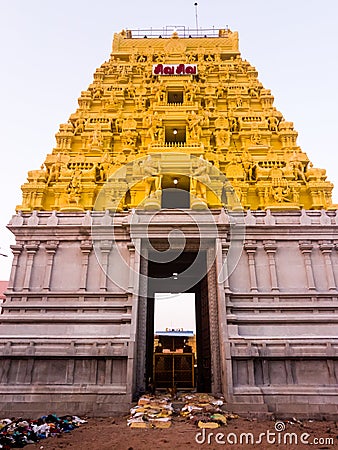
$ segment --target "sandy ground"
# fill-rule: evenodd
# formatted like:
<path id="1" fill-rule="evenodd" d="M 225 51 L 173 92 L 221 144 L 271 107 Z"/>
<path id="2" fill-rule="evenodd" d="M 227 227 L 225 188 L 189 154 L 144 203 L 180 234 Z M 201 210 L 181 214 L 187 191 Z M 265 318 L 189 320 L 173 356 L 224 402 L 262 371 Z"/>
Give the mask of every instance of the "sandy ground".
<path id="1" fill-rule="evenodd" d="M 275 430 L 275 422 L 270 420 L 240 418 L 229 421 L 228 425 L 214 430 L 205 430 L 205 437 L 203 437 L 202 430 L 188 420 L 178 417 L 173 418 L 172 426 L 168 429 L 132 429 L 127 426 L 125 417 L 113 417 L 115 418 L 88 419 L 88 423 L 73 431 L 59 436 L 42 440 L 38 443 L 26 446 L 27 450 L 54 450 L 58 449 L 79 450 L 134 450 L 167 449 L 177 450 L 190 449 L 217 449 L 221 448 L 234 449 L 291 449 L 306 450 L 310 448 L 323 450 L 330 449 L 338 449 L 338 422 L 326 421 L 304 421 L 300 423 L 285 422 L 286 430 L 279 433 Z M 292 433 L 293 443 L 289 443 L 290 436 L 285 433 Z M 200 433 L 197 438 L 200 443 L 196 443 L 196 433 Z M 241 433 L 253 433 L 247 437 Z M 265 433 L 258 442 L 260 433 Z M 333 444 L 326 440 L 331 437 Z M 252 437 L 255 443 L 250 443 Z M 224 434 L 216 436 L 219 432 Z M 307 443 L 301 443 L 301 439 Z M 299 440 L 297 445 L 295 439 Z"/>

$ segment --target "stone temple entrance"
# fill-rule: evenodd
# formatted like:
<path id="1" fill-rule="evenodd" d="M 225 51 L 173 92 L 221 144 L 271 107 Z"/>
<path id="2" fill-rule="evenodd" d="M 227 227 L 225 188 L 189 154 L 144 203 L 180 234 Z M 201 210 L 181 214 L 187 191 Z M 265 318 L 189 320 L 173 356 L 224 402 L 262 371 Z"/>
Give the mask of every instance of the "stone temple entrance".
<path id="1" fill-rule="evenodd" d="M 154 316 L 154 294 L 160 292 L 168 292 L 177 293 L 190 292 L 195 294 L 197 360 L 196 358 L 197 367 L 194 386 L 200 391 L 205 392 L 211 392 L 211 360 L 209 319 L 208 300 L 207 279 L 206 274 L 202 279 L 192 286 L 194 279 L 198 280 L 200 273 L 189 273 L 189 268 L 195 260 L 201 271 L 206 267 L 206 257 L 205 253 L 200 255 L 190 252 L 185 252 L 171 262 L 164 264 L 149 262 L 149 266 L 148 277 L 149 275 L 147 317 L 148 315 L 147 328 L 147 348 L 146 355 L 147 366 L 146 368 L 147 380 L 153 379 L 154 359 L 154 330 L 153 326 Z M 173 374 L 174 380 L 178 378 L 178 374 L 175 374 L 175 368 L 173 368 Z M 174 387 L 179 387 L 179 383 L 174 383 Z M 158 387 L 155 382 L 155 388 Z M 180 314 L 179 310 L 176 314 Z M 167 387 L 171 387 L 169 383 Z"/>
<path id="2" fill-rule="evenodd" d="M 153 300 L 155 292 L 192 292 L 196 295 L 197 329 L 197 389 L 224 394 L 229 410 L 236 412 L 271 411 L 278 415 L 317 416 L 338 415 L 338 205 L 332 203 L 330 183 L 323 168 L 315 168 L 297 143 L 297 130 L 275 107 L 273 95 L 260 83 L 256 69 L 239 55 L 238 34 L 226 28 L 187 38 L 175 32 L 171 37 L 134 38 L 132 30 L 115 33 L 111 57 L 95 71 L 93 83 L 80 93 L 79 108 L 60 126 L 55 145 L 40 168 L 30 171 L 22 188 L 23 198 L 8 226 L 16 238 L 12 271 L 0 319 L 0 391 L 3 416 L 36 416 L 48 411 L 104 416 L 127 411 L 134 396 L 145 391 L 152 372 L 153 331 Z M 176 247 L 176 242 L 183 233 L 185 243 Z M 157 262 L 156 252 L 167 258 Z M 178 273 L 175 287 L 172 274 Z"/>
<path id="3" fill-rule="evenodd" d="M 207 259 L 210 258 L 211 250 L 194 251 L 189 245 L 180 253 L 173 250 L 165 250 L 165 241 L 155 243 L 160 251 L 155 253 L 149 252 L 148 261 L 144 261 L 144 268 L 147 272 L 148 282 L 146 288 L 146 297 L 140 300 L 138 330 L 138 372 L 137 395 L 144 390 L 149 390 L 153 388 L 180 387 L 179 376 L 169 361 L 167 369 L 171 367 L 173 371 L 173 378 L 178 380 L 176 384 L 169 380 L 167 384 L 161 383 L 157 385 L 154 381 L 154 313 L 155 293 L 193 293 L 195 297 L 196 339 L 196 353 L 197 357 L 195 363 L 194 382 L 192 388 L 200 392 L 217 392 L 217 381 L 221 377 L 216 368 L 220 368 L 219 353 L 217 348 L 218 340 L 218 332 L 215 328 L 211 329 L 209 309 L 217 312 L 216 299 L 209 295 L 215 290 L 209 285 L 214 282 L 213 278 L 214 266 L 207 274 Z M 173 347 L 171 355 L 175 352 Z M 140 345 L 143 341 L 145 345 Z"/>

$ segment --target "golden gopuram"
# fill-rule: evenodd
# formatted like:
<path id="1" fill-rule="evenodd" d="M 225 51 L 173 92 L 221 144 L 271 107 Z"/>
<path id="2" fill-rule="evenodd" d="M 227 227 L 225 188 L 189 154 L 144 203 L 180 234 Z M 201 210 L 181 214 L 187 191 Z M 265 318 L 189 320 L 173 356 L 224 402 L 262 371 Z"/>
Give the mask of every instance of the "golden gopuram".
<path id="1" fill-rule="evenodd" d="M 46 159 L 41 169 L 29 172 L 28 181 L 23 187 L 23 203 L 17 208 L 22 211 L 43 210 L 75 211 L 99 209 L 103 206 L 114 209 L 130 209 L 140 206 L 154 208 L 161 206 L 161 190 L 174 186 L 175 170 L 183 176 L 176 186 L 196 196 L 196 183 L 191 183 L 201 158 L 205 167 L 205 180 L 209 181 L 204 197 L 199 192 L 190 207 L 201 207 L 198 196 L 211 208 L 218 208 L 225 204 L 230 209 L 234 206 L 231 195 L 224 195 L 224 183 L 233 188 L 237 203 L 246 209 L 319 209 L 332 207 L 331 194 L 333 186 L 326 179 L 326 170 L 315 168 L 297 144 L 297 135 L 292 122 L 286 121 L 283 116 L 273 105 L 274 99 L 270 90 L 262 86 L 255 68 L 240 56 L 237 33 L 224 29 L 215 37 L 190 37 L 183 39 L 174 31 L 170 37 L 134 38 L 131 30 L 115 34 L 111 56 L 94 74 L 94 81 L 78 98 L 79 107 L 66 123 L 61 125 L 56 137 L 56 146 Z M 101 202 L 96 203 L 97 197 L 103 188 L 105 192 Z M 221 182 L 220 172 L 229 183 Z M 181 154 L 175 162 L 174 152 Z M 153 193 L 153 201 L 145 200 Z M 157 176 L 149 178 L 150 171 Z"/>
<path id="2" fill-rule="evenodd" d="M 255 68 L 240 56 L 237 33 L 226 28 L 201 30 L 167 27 L 160 30 L 126 30 L 114 35 L 111 56 L 95 71 L 93 82 L 80 95 L 77 109 L 56 133 L 56 144 L 39 169 L 28 172 L 28 180 L 22 187 L 23 199 L 7 226 L 15 236 L 12 270 L 0 317 L 0 392 L 2 417 L 37 417 L 49 412 L 105 417 L 127 412 L 133 402 L 146 392 L 189 391 L 222 395 L 228 411 L 255 416 L 338 418 L 338 212 L 331 199 L 333 186 L 326 178 L 326 170 L 314 167 L 297 143 L 297 132 L 276 108 L 270 90 L 262 86 Z M 179 307 L 166 303 L 178 323 L 156 328 L 159 301 L 167 302 L 179 293 Z M 189 317 L 195 329 L 187 329 L 179 323 Z"/>

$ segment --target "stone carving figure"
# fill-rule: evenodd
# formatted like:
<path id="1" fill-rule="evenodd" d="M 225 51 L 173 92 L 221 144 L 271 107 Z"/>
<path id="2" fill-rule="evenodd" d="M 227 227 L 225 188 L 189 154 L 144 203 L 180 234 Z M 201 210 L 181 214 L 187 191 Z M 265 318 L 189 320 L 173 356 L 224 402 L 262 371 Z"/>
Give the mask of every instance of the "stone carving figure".
<path id="1" fill-rule="evenodd" d="M 158 139 L 160 131 L 161 125 L 161 119 L 158 117 L 156 111 L 151 120 L 151 123 L 147 133 L 148 136 L 150 136 L 152 142 L 154 142 Z"/>
<path id="2" fill-rule="evenodd" d="M 75 125 L 74 134 L 80 134 L 84 132 L 85 124 L 86 124 L 86 120 L 84 118 L 80 117 L 76 120 Z"/>
<path id="3" fill-rule="evenodd" d="M 101 148 L 102 146 L 101 126 L 100 123 L 96 123 L 94 127 L 93 135 L 92 136 L 92 140 L 90 145 L 92 149 Z"/>
<path id="4" fill-rule="evenodd" d="M 202 130 L 200 124 L 200 116 L 199 118 L 193 110 L 188 116 L 187 120 L 188 122 L 188 127 L 187 125 L 189 139 L 195 141 L 200 139 L 201 134 Z"/>
<path id="5" fill-rule="evenodd" d="M 248 181 L 252 181 L 255 179 L 256 175 L 256 164 L 248 151 L 244 151 L 241 160 L 246 176 L 246 180 Z"/>
<path id="6" fill-rule="evenodd" d="M 52 182 L 57 182 L 59 178 L 61 170 L 62 163 L 61 161 L 61 157 L 60 153 L 58 153 L 56 159 L 56 160 L 51 166 L 49 170 L 49 173 L 47 181 L 47 185 L 48 185 Z"/>
<path id="7" fill-rule="evenodd" d="M 158 163 L 152 159 L 151 155 L 148 155 L 147 159 L 143 163 L 143 170 L 145 178 L 145 193 L 146 197 L 152 197 L 156 195 L 161 191 L 161 176 L 159 170 Z"/>
<path id="8" fill-rule="evenodd" d="M 97 99 L 101 99 L 102 95 L 104 94 L 104 90 L 101 84 L 99 84 L 95 86 L 93 90 L 93 100 Z"/>
<path id="9" fill-rule="evenodd" d="M 203 155 L 201 155 L 198 161 L 197 167 L 196 167 L 191 176 L 190 187 L 191 194 L 200 198 L 201 199 L 206 200 L 207 188 L 206 184 L 210 182 L 210 178 L 208 173 L 209 169 L 209 163 L 203 157 Z"/>
<path id="10" fill-rule="evenodd" d="M 325 180 L 326 176 L 326 171 L 325 169 L 315 168 L 314 169 L 313 164 L 314 163 L 310 162 L 307 169 L 306 174 L 307 181 L 321 181 Z"/>
<path id="11" fill-rule="evenodd" d="M 222 129 L 218 129 L 220 130 L 216 130 L 215 134 L 216 140 L 216 147 L 221 149 L 229 147 L 230 143 L 230 133 L 228 130 Z"/>
<path id="12" fill-rule="evenodd" d="M 290 200 L 288 197 L 290 193 L 290 188 L 287 186 L 283 186 L 279 185 L 281 186 L 275 186 L 271 187 L 271 193 L 273 198 L 275 202 L 279 203 L 284 202 L 290 202 Z"/>
<path id="13" fill-rule="evenodd" d="M 293 169 L 295 179 L 297 180 L 300 179 L 305 183 L 306 183 L 306 179 L 305 177 L 303 164 L 300 161 L 295 151 L 290 159 L 290 164 Z"/>
<path id="14" fill-rule="evenodd" d="M 80 195 L 82 190 L 81 178 L 82 172 L 78 167 L 76 167 L 73 172 L 72 177 L 68 185 L 67 190 L 67 194 L 68 192 L 70 202 L 76 202 L 76 204 L 78 204 L 80 199 Z"/>
<path id="15" fill-rule="evenodd" d="M 108 151 L 106 151 L 102 156 L 99 163 L 100 179 L 104 181 L 108 181 L 109 169 L 111 165 L 111 159 L 110 155 Z"/>

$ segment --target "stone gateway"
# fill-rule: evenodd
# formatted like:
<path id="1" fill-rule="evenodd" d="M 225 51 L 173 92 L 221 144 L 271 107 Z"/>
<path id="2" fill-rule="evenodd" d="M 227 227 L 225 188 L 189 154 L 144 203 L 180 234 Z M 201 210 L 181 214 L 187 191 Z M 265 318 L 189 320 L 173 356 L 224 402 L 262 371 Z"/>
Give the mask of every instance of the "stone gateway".
<path id="1" fill-rule="evenodd" d="M 325 170 L 314 167 L 297 143 L 297 131 L 274 106 L 272 92 L 261 85 L 255 67 L 240 57 L 237 33 L 224 28 L 217 33 L 205 29 L 201 35 L 135 36 L 132 30 L 115 34 L 110 58 L 96 70 L 92 84 L 80 94 L 78 108 L 56 134 L 56 146 L 46 158 L 41 169 L 30 171 L 22 188 L 23 198 L 8 226 L 16 238 L 12 271 L 0 320 L 0 386 L 2 415 L 36 415 L 47 411 L 104 416 L 127 410 L 137 395 L 154 388 L 154 296 L 159 293 L 194 293 L 196 318 L 196 363 L 191 389 L 224 395 L 229 411 L 327 417 L 338 413 L 338 298 L 338 215 L 331 199 L 332 185 L 326 178 Z M 166 358 L 175 361 L 178 372 L 183 358 Z"/>

